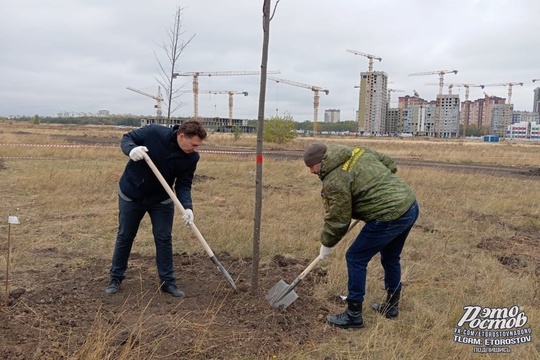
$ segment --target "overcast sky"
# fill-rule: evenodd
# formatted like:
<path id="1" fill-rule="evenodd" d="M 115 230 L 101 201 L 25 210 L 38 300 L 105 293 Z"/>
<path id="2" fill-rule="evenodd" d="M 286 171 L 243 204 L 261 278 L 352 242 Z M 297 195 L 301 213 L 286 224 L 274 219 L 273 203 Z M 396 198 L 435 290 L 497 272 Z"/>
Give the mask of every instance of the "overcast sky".
<path id="1" fill-rule="evenodd" d="M 114 114 L 154 115 L 154 99 L 125 89 L 130 86 L 152 94 L 157 94 L 158 58 L 168 64 L 160 45 L 167 41 L 167 32 L 172 28 L 176 7 L 182 7 L 184 39 L 195 36 L 180 58 L 177 72 L 256 71 L 260 70 L 262 55 L 262 0 L 2 0 L 0 4 L 0 116 L 25 115 L 55 116 L 60 112 L 80 112 L 95 113 L 103 108 Z M 438 83 L 439 75 L 409 76 L 413 73 L 456 69 L 459 73 L 445 75 L 445 83 L 469 83 L 482 84 L 524 82 L 523 86 L 513 86 L 512 99 L 515 110 L 532 111 L 533 91 L 540 83 L 531 81 L 540 78 L 540 0 L 281 0 L 271 23 L 268 70 L 281 72 L 276 77 L 329 89 L 329 95 L 320 94 L 319 121 L 324 119 L 324 109 L 341 109 L 341 120 L 352 120 L 358 107 L 358 88 L 360 72 L 368 70 L 368 58 L 345 51 L 351 49 L 383 58 L 374 62 L 374 70 L 387 72 L 391 88 L 404 91 L 392 93 L 392 106 L 397 106 L 398 96 L 413 95 L 413 88 L 425 100 L 435 100 L 439 86 L 425 83 Z M 313 94 L 311 90 L 270 81 L 267 86 L 265 116 L 291 114 L 296 121 L 313 120 Z M 260 76 L 200 76 L 199 89 L 248 91 L 248 96 L 234 95 L 233 117 L 257 119 Z M 199 115 L 228 117 L 228 96 L 199 94 Z M 508 85 L 470 89 L 470 101 L 483 97 L 483 92 L 507 99 Z M 193 96 L 187 92 L 181 99 L 184 104 L 174 115 L 190 117 L 193 113 Z M 179 77 L 177 84 L 187 90 L 192 88 L 192 77 Z M 464 101 L 465 88 L 453 88 Z"/>

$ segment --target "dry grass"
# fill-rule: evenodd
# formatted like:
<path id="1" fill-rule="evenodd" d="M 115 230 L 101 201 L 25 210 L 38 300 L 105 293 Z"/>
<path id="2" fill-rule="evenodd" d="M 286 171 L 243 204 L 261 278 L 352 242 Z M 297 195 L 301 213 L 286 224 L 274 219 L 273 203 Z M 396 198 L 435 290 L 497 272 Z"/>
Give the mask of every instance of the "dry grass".
<path id="1" fill-rule="evenodd" d="M 540 228 L 540 192 L 537 179 L 510 178 L 451 173 L 440 170 L 400 168 L 398 175 L 413 188 L 420 202 L 421 215 L 406 245 L 403 256 L 404 297 L 400 322 L 391 322 L 366 311 L 365 320 L 371 326 L 361 332 L 328 332 L 324 339 L 313 339 L 313 346 L 291 349 L 290 356 L 299 359 L 322 359 L 327 352 L 335 354 L 334 359 L 445 359 L 450 358 L 475 359 L 484 357 L 472 354 L 471 347 L 453 343 L 452 330 L 467 304 L 494 307 L 509 307 L 517 303 L 527 315 L 537 345 L 540 331 L 540 282 L 533 263 L 518 271 L 509 271 L 491 253 L 477 247 L 483 240 L 497 237 L 508 239 L 520 234 L 535 236 L 536 246 L 529 250 L 537 253 Z M 0 241 L 5 244 L 7 215 L 17 215 L 24 225 L 17 228 L 17 245 L 12 257 L 12 267 L 21 269 L 48 265 L 37 261 L 31 250 L 52 248 L 77 255 L 69 261 L 84 262 L 87 254 L 108 259 L 112 253 L 116 228 L 116 185 L 127 159 L 117 147 L 101 148 L 24 147 L 0 145 L 6 169 L 0 169 Z M 255 175 L 255 158 L 204 153 L 198 168 L 193 193 L 197 225 L 214 250 L 226 251 L 236 257 L 250 257 L 252 248 Z M 301 258 L 314 258 L 318 252 L 318 238 L 323 212 L 319 197 L 320 184 L 318 178 L 310 174 L 300 160 L 275 160 L 266 157 L 263 168 L 264 182 L 261 245 L 261 260 L 266 263 L 275 254 L 282 253 Z M 540 166 L 540 146 L 513 143 L 485 144 L 460 141 L 428 141 L 372 139 L 324 139 L 343 143 L 363 144 L 397 157 L 418 157 L 427 160 Z M 32 126 L 18 130 L 15 123 L 0 124 L 0 143 L 66 144 L 65 134 L 75 137 L 119 139 L 126 130 L 100 127 Z M 354 235 L 350 234 L 338 246 L 332 258 L 323 265 L 328 271 L 327 283 L 319 287 L 314 296 L 324 299 L 346 291 L 346 271 L 343 253 Z M 376 258 L 369 266 L 367 304 L 383 297 L 381 266 Z M 256 139 L 247 135 L 235 143 L 231 136 L 211 134 L 207 146 L 253 147 Z M 540 348 L 532 343 L 513 347 L 512 358 L 539 359 Z M 112 356 L 104 349 L 87 344 L 77 352 L 86 359 Z M 195 237 L 190 241 L 174 242 L 175 251 L 195 252 L 201 249 Z M 93 331 L 97 339 L 118 330 L 110 327 L 98 317 Z M 151 240 L 140 240 L 137 245 L 139 254 L 152 255 L 155 251 Z M 314 139 L 299 138 L 282 148 L 303 149 Z M 149 221 L 144 219 L 139 239 L 151 239 Z M 48 159 L 21 160 L 10 157 L 43 157 Z M 0 256 L 0 267 L 5 268 L 5 256 Z M 174 237 L 180 236 L 176 226 Z"/>

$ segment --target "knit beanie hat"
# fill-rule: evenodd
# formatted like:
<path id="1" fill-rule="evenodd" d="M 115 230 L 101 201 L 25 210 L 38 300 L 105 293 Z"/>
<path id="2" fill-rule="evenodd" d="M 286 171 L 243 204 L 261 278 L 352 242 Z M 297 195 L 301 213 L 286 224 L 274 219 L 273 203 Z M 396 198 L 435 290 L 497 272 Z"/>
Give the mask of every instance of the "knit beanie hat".
<path id="1" fill-rule="evenodd" d="M 320 142 L 315 142 L 309 146 L 305 151 L 303 156 L 306 166 L 310 167 L 316 164 L 321 162 L 326 152 L 327 147 L 324 143 Z"/>

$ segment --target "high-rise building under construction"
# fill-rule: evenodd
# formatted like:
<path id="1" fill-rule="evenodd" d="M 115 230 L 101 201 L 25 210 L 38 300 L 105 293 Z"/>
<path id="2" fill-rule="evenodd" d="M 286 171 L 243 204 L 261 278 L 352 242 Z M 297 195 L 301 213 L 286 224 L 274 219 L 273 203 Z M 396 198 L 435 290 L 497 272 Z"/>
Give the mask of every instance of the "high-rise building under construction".
<path id="1" fill-rule="evenodd" d="M 362 72 L 361 74 L 358 130 L 360 134 L 371 135 L 381 135 L 386 133 L 387 89 L 388 77 L 386 73 L 376 71 L 374 72 Z"/>

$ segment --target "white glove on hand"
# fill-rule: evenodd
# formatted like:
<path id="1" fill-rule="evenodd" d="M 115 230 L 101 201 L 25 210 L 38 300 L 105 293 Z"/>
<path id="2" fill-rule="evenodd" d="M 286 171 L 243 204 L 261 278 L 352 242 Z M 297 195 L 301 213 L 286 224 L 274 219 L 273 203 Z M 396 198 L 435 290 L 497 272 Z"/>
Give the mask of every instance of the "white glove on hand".
<path id="1" fill-rule="evenodd" d="M 194 214 L 192 210 L 190 209 L 185 209 L 185 212 L 186 214 L 182 216 L 182 219 L 186 225 L 192 225 L 194 220 Z"/>
<path id="2" fill-rule="evenodd" d="M 333 248 L 327 247 L 323 245 L 321 245 L 320 252 L 319 256 L 323 259 L 325 259 L 332 254 L 333 250 Z"/>
<path id="3" fill-rule="evenodd" d="M 148 151 L 147 147 L 143 146 L 137 146 L 130 151 L 129 156 L 133 161 L 138 161 L 143 159 L 144 157 L 144 153 L 148 152 Z"/>

